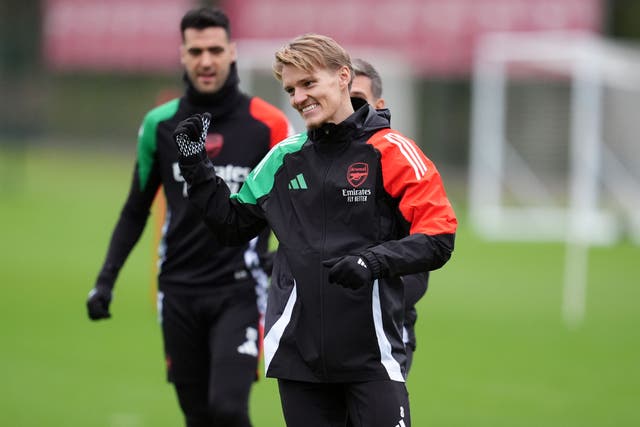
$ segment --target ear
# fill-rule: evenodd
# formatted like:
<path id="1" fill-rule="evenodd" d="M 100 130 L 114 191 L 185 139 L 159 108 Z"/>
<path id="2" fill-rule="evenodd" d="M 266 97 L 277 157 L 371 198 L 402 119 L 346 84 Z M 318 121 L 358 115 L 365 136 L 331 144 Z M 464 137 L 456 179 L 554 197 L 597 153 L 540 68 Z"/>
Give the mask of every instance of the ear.
<path id="1" fill-rule="evenodd" d="M 351 72 L 350 68 L 346 66 L 342 66 L 337 71 L 339 82 L 341 88 L 348 88 L 349 84 L 351 81 Z"/>
<path id="2" fill-rule="evenodd" d="M 384 98 L 379 98 L 375 103 L 374 105 L 375 109 L 381 109 L 385 108 L 385 102 Z"/>
<path id="3" fill-rule="evenodd" d="M 179 48 L 180 59 L 180 63 L 183 65 L 187 64 L 186 63 L 185 61 L 186 53 L 186 48 L 184 44 L 181 44 Z"/>
<path id="4" fill-rule="evenodd" d="M 237 61 L 237 46 L 235 42 L 231 42 L 229 45 L 230 53 L 232 59 L 232 63 L 233 62 Z"/>

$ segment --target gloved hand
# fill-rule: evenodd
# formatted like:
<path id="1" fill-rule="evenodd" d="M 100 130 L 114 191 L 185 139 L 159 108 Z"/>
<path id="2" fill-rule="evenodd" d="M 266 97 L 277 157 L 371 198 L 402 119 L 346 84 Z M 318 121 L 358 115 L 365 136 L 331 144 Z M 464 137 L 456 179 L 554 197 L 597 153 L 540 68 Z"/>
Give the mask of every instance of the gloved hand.
<path id="1" fill-rule="evenodd" d="M 86 305 L 87 305 L 88 313 L 90 320 L 96 320 L 110 318 L 109 306 L 112 299 L 112 290 L 110 287 L 102 285 L 96 285 L 89 293 Z"/>
<path id="2" fill-rule="evenodd" d="M 207 113 L 196 114 L 180 122 L 174 131 L 173 137 L 180 153 L 184 157 L 188 157 L 205 151 L 205 144 L 209 126 L 211 122 L 211 114 Z"/>
<path id="3" fill-rule="evenodd" d="M 356 289 L 368 285 L 372 283 L 374 278 L 373 273 L 362 256 L 347 255 L 347 256 L 329 259 L 322 262 L 323 266 L 330 268 L 328 278 L 331 283 L 336 283 L 341 286 L 352 289 Z"/>

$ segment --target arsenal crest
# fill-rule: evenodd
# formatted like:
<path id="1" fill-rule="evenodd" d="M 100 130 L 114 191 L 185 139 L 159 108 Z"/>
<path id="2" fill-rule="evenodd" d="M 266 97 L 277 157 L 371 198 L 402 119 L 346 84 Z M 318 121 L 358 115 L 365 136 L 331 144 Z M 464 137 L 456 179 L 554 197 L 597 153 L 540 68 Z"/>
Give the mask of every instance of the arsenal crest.
<path id="1" fill-rule="evenodd" d="M 368 163 L 358 162 L 350 165 L 347 171 L 347 181 L 355 188 L 359 187 L 367 179 L 368 173 Z"/>
<path id="2" fill-rule="evenodd" d="M 210 159 L 215 158 L 220 152 L 223 146 L 224 142 L 223 136 L 218 133 L 212 133 L 208 134 L 205 142 L 205 147 L 207 155 Z"/>

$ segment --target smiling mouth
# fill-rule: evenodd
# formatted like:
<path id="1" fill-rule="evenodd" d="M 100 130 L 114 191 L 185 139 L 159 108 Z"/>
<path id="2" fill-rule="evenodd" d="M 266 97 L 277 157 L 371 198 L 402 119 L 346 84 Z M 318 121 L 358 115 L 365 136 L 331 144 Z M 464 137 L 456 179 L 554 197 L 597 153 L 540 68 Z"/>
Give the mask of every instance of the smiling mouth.
<path id="1" fill-rule="evenodd" d="M 318 107 L 318 104 L 314 104 L 316 103 L 309 105 L 302 108 L 301 111 L 302 113 L 306 113 Z"/>

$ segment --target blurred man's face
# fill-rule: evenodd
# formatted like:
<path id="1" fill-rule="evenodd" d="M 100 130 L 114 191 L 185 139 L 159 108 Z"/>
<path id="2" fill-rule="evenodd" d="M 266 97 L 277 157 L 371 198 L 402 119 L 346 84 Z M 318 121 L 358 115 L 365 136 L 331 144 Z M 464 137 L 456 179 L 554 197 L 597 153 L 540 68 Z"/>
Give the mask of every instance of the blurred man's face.
<path id="1" fill-rule="evenodd" d="M 348 87 L 350 76 L 350 71 L 348 67 L 343 67 L 336 71 L 323 68 L 318 68 L 310 72 L 285 64 L 282 70 L 282 82 L 284 90 L 288 93 L 291 106 L 301 115 L 308 129 L 319 127 L 325 123 L 339 123 L 346 119 L 353 111 L 349 96 Z"/>
<path id="2" fill-rule="evenodd" d="M 371 83 L 371 79 L 368 77 L 360 75 L 356 75 L 353 80 L 350 95 L 351 93 L 351 97 L 364 99 L 366 101 L 376 109 L 380 109 L 385 107 L 385 102 L 383 98 L 375 98 L 372 91 Z"/>
<path id="3" fill-rule="evenodd" d="M 217 92 L 225 83 L 229 75 L 231 65 L 236 59 L 236 49 L 235 44 L 230 42 L 224 29 L 220 27 L 210 27 L 202 30 L 187 28 L 184 32 L 184 42 L 181 47 L 181 61 L 192 84 L 199 92 L 211 94 Z"/>

